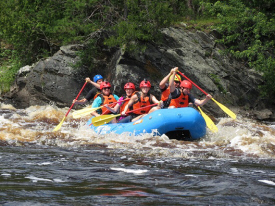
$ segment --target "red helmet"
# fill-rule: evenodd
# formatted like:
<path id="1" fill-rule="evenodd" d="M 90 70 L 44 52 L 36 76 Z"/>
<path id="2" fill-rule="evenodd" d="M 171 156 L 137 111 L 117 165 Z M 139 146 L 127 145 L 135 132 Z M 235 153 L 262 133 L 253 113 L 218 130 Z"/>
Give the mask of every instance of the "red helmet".
<path id="1" fill-rule="evenodd" d="M 191 90 L 192 89 L 192 85 L 189 81 L 185 80 L 184 80 L 182 81 L 181 82 L 180 87 L 189 88 Z"/>
<path id="2" fill-rule="evenodd" d="M 105 81 L 103 82 L 102 82 L 100 86 L 100 90 L 102 90 L 104 88 L 110 88 L 111 86 L 111 84 L 109 82 Z"/>
<path id="3" fill-rule="evenodd" d="M 140 88 L 144 87 L 148 87 L 151 88 L 151 84 L 150 81 L 146 80 L 143 80 L 140 84 Z"/>
<path id="4" fill-rule="evenodd" d="M 135 90 L 136 89 L 134 84 L 130 82 L 126 83 L 124 86 L 124 90 L 128 89 L 132 89 Z"/>

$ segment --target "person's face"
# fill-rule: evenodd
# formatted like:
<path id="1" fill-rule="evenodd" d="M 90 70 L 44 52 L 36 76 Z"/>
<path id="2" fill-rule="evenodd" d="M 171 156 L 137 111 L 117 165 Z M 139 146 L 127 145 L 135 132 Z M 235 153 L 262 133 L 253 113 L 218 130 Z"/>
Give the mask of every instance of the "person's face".
<path id="1" fill-rule="evenodd" d="M 99 79 L 96 83 L 100 85 L 103 81 L 103 79 Z"/>
<path id="2" fill-rule="evenodd" d="M 125 89 L 126 94 L 127 96 L 131 96 L 134 91 L 133 89 Z"/>
<path id="3" fill-rule="evenodd" d="M 147 94 L 149 92 L 150 88 L 148 87 L 141 87 L 141 89 L 142 93 Z"/>
<path id="4" fill-rule="evenodd" d="M 107 87 L 102 89 L 102 93 L 105 95 L 109 95 L 110 93 L 110 87 Z"/>
<path id="5" fill-rule="evenodd" d="M 174 81 L 174 84 L 176 88 L 179 88 L 180 86 L 180 81 Z"/>
<path id="6" fill-rule="evenodd" d="M 181 91 L 186 95 L 190 93 L 190 89 L 188 88 L 181 87 Z"/>

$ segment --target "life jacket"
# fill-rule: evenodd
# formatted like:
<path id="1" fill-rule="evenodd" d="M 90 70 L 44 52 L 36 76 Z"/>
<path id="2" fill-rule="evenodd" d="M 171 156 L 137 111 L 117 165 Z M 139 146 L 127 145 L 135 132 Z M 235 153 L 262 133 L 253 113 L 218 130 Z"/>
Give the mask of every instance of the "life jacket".
<path id="1" fill-rule="evenodd" d="M 101 94 L 100 90 L 98 90 L 95 95 L 93 99 L 94 100 Z"/>
<path id="2" fill-rule="evenodd" d="M 169 99 L 170 91 L 170 87 L 167 87 L 166 90 L 163 91 L 161 95 L 161 100 L 165 103 L 163 104 L 167 106 L 165 107 L 171 106 L 175 106 L 176 108 L 178 107 L 178 103 L 176 99 L 171 99 L 171 96 Z M 168 103 L 168 105 L 166 104 Z M 167 100 L 167 103 L 166 102 Z"/>
<path id="3" fill-rule="evenodd" d="M 109 96 L 108 96 L 101 94 L 97 95 L 100 97 L 102 102 L 100 106 L 107 104 L 108 104 L 109 107 L 113 108 L 116 104 L 117 101 L 111 93 Z M 107 109 L 108 108 L 102 107 L 101 109 L 101 113 L 108 114 L 112 112 Z"/>
<path id="4" fill-rule="evenodd" d="M 188 107 L 189 105 L 189 96 L 184 94 L 184 93 L 181 92 L 181 94 L 178 98 L 174 99 L 177 104 L 177 107 Z"/>
<path id="5" fill-rule="evenodd" d="M 128 103 L 130 99 L 135 93 L 136 95 L 136 91 L 132 93 L 131 97 L 129 97 L 124 94 L 123 96 L 122 94 L 123 100 L 124 100 L 128 98 L 129 99 L 123 102 L 122 103 L 120 107 L 120 114 L 123 110 L 124 112 L 124 109 Z M 130 111 L 130 109 L 128 106 L 128 110 L 126 112 Z"/>
<path id="6" fill-rule="evenodd" d="M 138 100 L 133 104 L 131 109 L 136 110 L 134 109 L 138 109 L 152 104 L 154 103 L 152 102 L 150 93 L 149 92 L 145 98 L 141 97 L 141 92 L 137 92 L 136 94 L 138 98 Z M 141 109 L 134 112 L 132 113 L 140 115 L 143 114 L 147 114 L 151 108 L 150 107 L 146 107 L 148 108 Z"/>

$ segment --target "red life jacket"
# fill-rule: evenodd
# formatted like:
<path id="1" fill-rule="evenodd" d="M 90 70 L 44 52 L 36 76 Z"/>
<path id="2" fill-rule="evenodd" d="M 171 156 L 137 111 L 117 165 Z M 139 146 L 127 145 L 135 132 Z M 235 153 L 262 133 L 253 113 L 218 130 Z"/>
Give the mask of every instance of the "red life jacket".
<path id="1" fill-rule="evenodd" d="M 109 96 L 108 96 L 101 94 L 97 95 L 100 97 L 101 97 L 102 102 L 100 106 L 107 104 L 108 104 L 109 107 L 113 108 L 116 104 L 117 101 L 111 93 Z M 108 108 L 103 107 L 102 109 L 101 107 L 102 113 L 107 114 L 111 113 L 112 112 L 107 109 Z M 113 103 L 115 104 L 112 104 Z M 109 105 L 110 104 L 112 105 Z"/>
<path id="2" fill-rule="evenodd" d="M 137 102 L 133 104 L 132 109 L 133 107 L 133 110 L 141 108 L 152 104 L 151 95 L 149 92 L 145 98 L 141 97 L 141 92 L 137 92 L 136 94 L 138 98 Z M 151 108 L 150 107 L 146 107 L 148 108 L 141 109 L 134 112 L 132 113 L 140 115 L 143 114 L 147 114 Z"/>

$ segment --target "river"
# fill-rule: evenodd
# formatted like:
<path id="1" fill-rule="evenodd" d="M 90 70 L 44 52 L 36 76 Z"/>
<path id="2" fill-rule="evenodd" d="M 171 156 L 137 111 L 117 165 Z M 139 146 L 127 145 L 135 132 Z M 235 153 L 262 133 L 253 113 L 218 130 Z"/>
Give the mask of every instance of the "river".
<path id="1" fill-rule="evenodd" d="M 219 130 L 216 134 L 208 131 L 206 136 L 199 141 L 187 142 L 168 139 L 165 135 L 154 137 L 148 134 L 142 136 L 132 137 L 125 135 L 97 135 L 85 125 L 89 117 L 74 119 L 70 112 L 59 131 L 51 132 L 62 119 L 69 108 L 58 108 L 52 105 L 44 106 L 34 106 L 24 109 L 17 109 L 10 105 L 0 104 L 0 204 L 5 206 L 32 205 L 164 205 L 275 205 L 275 124 L 271 122 L 265 124 L 241 117 L 234 121 L 229 118 L 220 118 L 217 126 Z"/>

